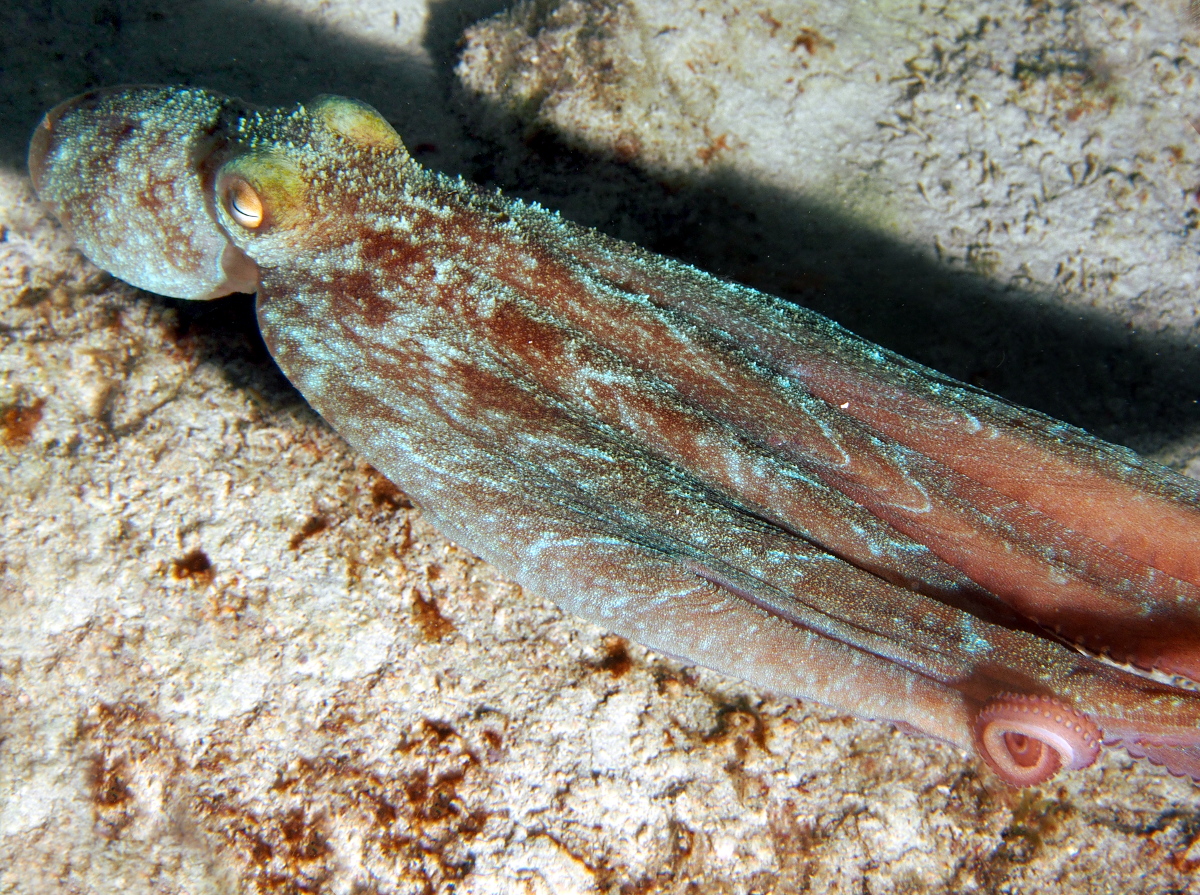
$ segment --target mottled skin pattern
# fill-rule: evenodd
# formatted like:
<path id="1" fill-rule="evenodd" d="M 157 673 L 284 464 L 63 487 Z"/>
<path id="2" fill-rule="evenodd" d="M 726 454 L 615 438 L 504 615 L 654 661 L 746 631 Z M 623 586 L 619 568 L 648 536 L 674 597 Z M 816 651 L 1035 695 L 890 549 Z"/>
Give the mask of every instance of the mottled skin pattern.
<path id="1" fill-rule="evenodd" d="M 277 363 L 317 410 L 374 465 L 411 495 L 443 531 L 521 584 L 638 642 L 770 688 L 897 723 L 979 751 L 1006 781 L 1022 786 L 1094 760 L 1101 740 L 1200 780 L 1200 697 L 1184 686 L 1200 676 L 1200 486 L 1135 455 L 913 364 L 789 304 L 575 226 L 549 212 L 427 172 L 409 158 L 395 132 L 373 110 L 349 100 L 325 98 L 298 109 L 261 111 L 220 95 L 179 88 L 120 88 L 79 97 L 51 111 L 35 135 L 29 160 L 36 187 L 92 260 L 140 287 L 188 299 L 257 290 L 260 326 Z"/>

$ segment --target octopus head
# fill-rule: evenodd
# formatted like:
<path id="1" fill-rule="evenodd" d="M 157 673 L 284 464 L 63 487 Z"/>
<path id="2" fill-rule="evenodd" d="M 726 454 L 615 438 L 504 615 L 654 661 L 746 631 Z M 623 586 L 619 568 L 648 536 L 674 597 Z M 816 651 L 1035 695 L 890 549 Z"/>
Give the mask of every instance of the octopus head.
<path id="1" fill-rule="evenodd" d="M 257 267 L 232 245 L 214 218 L 211 194 L 212 162 L 224 150 L 223 125 L 243 111 L 238 101 L 203 90 L 154 87 L 125 87 L 89 92 L 60 104 L 43 118 L 32 137 L 28 165 L 38 194 L 70 232 L 81 251 L 101 268 L 140 288 L 176 298 L 207 299 L 235 292 L 254 292 L 257 286 Z"/>
<path id="2" fill-rule="evenodd" d="M 177 298 L 210 299 L 231 293 L 257 291 L 262 268 L 298 258 L 306 245 L 336 245 L 338 226 L 349 232 L 355 206 L 370 189 L 369 177 L 402 177 L 413 168 L 398 135 L 376 111 L 358 101 L 324 96 L 307 105 L 284 110 L 258 110 L 233 98 L 200 89 L 135 86 L 94 91 L 61 103 L 44 117 L 30 141 L 29 166 L 36 191 L 72 235 L 79 249 L 98 266 L 142 289 Z"/>

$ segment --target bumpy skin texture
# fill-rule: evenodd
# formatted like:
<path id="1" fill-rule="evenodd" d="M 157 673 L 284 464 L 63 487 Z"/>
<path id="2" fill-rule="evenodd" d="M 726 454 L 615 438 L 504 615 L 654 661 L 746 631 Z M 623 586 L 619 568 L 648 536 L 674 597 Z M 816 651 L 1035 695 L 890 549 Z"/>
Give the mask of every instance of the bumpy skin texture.
<path id="1" fill-rule="evenodd" d="M 49 113 L 34 136 L 29 163 L 36 187 L 94 261 L 140 287 L 189 299 L 257 289 L 260 326 L 277 363 L 317 410 L 375 466 L 412 496 L 443 531 L 523 585 L 638 642 L 770 688 L 908 726 L 980 752 L 1005 780 L 1022 786 L 1094 761 L 1101 740 L 1200 781 L 1200 695 L 1081 654 L 1073 644 L 1183 684 L 1200 676 L 1200 486 L 1123 450 L 906 361 L 809 312 L 570 224 L 550 212 L 429 173 L 409 158 L 398 136 L 371 108 L 329 96 L 293 110 L 257 110 L 230 98 L 192 89 L 130 87 L 77 97 Z"/>

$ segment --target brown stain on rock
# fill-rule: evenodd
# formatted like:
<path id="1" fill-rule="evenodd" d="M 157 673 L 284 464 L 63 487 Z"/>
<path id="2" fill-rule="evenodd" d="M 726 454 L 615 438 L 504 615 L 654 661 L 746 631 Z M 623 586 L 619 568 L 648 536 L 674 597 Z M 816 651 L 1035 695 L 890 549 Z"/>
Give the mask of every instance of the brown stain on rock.
<path id="1" fill-rule="evenodd" d="M 454 624 L 441 613 L 433 597 L 427 598 L 418 589 L 413 589 L 412 618 L 425 640 L 431 642 L 439 641 L 450 634 L 455 630 Z"/>
<path id="2" fill-rule="evenodd" d="M 304 542 L 326 530 L 330 527 L 330 521 L 324 515 L 318 514 L 307 519 L 297 533 L 293 535 L 289 542 L 290 549 L 297 550 Z"/>
<path id="3" fill-rule="evenodd" d="M 126 757 L 97 754 L 90 760 L 87 775 L 88 790 L 92 804 L 96 831 L 103 838 L 111 840 L 118 839 L 124 830 L 133 822 L 136 812 L 133 792 L 127 780 L 129 772 Z"/>
<path id="4" fill-rule="evenodd" d="M 245 891 L 269 895 L 296 895 L 321 892 L 336 870 L 335 856 L 326 833 L 324 815 L 308 811 L 303 805 L 288 806 L 276 813 L 251 810 L 226 799 L 224 794 L 210 794 L 199 800 L 197 807 L 212 832 L 222 839 L 233 854 L 241 858 Z"/>
<path id="5" fill-rule="evenodd" d="M 10 448 L 20 448 L 26 446 L 32 438 L 34 431 L 43 417 L 44 399 L 38 399 L 28 404 L 15 403 L 0 411 L 0 441 Z"/>
<path id="6" fill-rule="evenodd" d="M 474 867 L 469 843 L 483 830 L 490 815 L 468 803 L 479 795 L 464 795 L 464 789 L 478 791 L 479 761 L 452 723 L 424 718 L 400 735 L 396 746 L 382 761 L 363 760 L 363 750 L 350 746 L 312 758 L 300 758 L 279 769 L 266 797 L 243 795 L 237 787 L 221 783 L 222 767 L 229 757 L 217 757 L 207 772 L 213 782 L 196 806 L 201 826 L 226 846 L 226 857 L 241 867 L 242 891 L 262 895 L 295 895 L 324 892 L 349 859 L 360 863 L 368 876 L 400 885 L 396 891 L 427 893 L 451 891 Z M 343 714 L 332 724 L 344 744 L 353 742 L 357 719 Z M 357 835 L 351 854 L 341 854 L 339 842 L 330 831 L 351 828 Z"/>
<path id="7" fill-rule="evenodd" d="M 605 651 L 604 656 L 591 665 L 594 669 L 605 672 L 616 678 L 621 678 L 629 672 L 633 665 L 633 661 L 629 653 L 625 639 L 617 635 L 609 634 L 602 638 L 601 643 Z"/>
<path id="8" fill-rule="evenodd" d="M 76 741 L 83 752 L 86 784 L 97 835 L 108 840 L 119 840 L 149 806 L 138 803 L 140 799 L 150 799 L 149 795 L 175 776 L 179 766 L 178 749 L 164 734 L 161 719 L 142 705 L 134 703 L 102 703 L 93 707 L 77 728 Z"/>
<path id="9" fill-rule="evenodd" d="M 1041 791 L 1034 789 L 1018 794 L 1018 800 L 1012 812 L 1012 823 L 1001 833 L 1002 843 L 995 856 L 1008 864 L 1026 864 L 1033 860 L 1043 848 L 1047 841 L 1053 839 L 1064 821 L 1076 812 L 1068 798 L 1066 791 L 1060 788 L 1056 797 L 1048 797 Z"/>
<path id="10" fill-rule="evenodd" d="M 309 863 L 319 860 L 332 852 L 327 840 L 322 833 L 317 822 L 307 816 L 303 808 L 293 808 L 285 814 L 279 825 L 280 834 L 292 860 L 301 863 Z"/>
<path id="11" fill-rule="evenodd" d="M 745 699 L 740 699 L 732 703 L 721 706 L 718 710 L 716 724 L 712 730 L 701 738 L 702 742 L 727 751 L 728 757 L 724 763 L 724 770 L 728 775 L 739 800 L 748 804 L 757 804 L 765 801 L 770 788 L 765 781 L 746 771 L 746 763 L 753 747 L 767 753 L 767 728 L 761 716 L 750 707 Z"/>
<path id="12" fill-rule="evenodd" d="M 793 41 L 791 49 L 795 51 L 802 48 L 811 56 L 823 50 L 833 51 L 836 47 L 835 43 L 824 36 L 814 28 L 802 27 Z"/>
<path id="13" fill-rule="evenodd" d="M 698 150 L 696 154 L 703 164 L 709 164 L 717 155 L 729 149 L 729 145 L 728 134 L 721 134 L 710 141 L 708 145 Z"/>
<path id="14" fill-rule="evenodd" d="M 172 577 L 176 580 L 187 580 L 198 586 L 208 585 L 212 583 L 215 575 L 215 571 L 210 559 L 203 550 L 196 548 L 179 558 L 172 561 L 171 567 Z"/>
<path id="15" fill-rule="evenodd" d="M 375 472 L 376 477 L 371 486 L 371 502 L 377 510 L 388 512 L 411 509 L 415 506 L 404 492 L 388 480 Z"/>
<path id="16" fill-rule="evenodd" d="M 745 756 L 751 744 L 766 752 L 770 751 L 767 747 L 767 727 L 761 715 L 750 708 L 746 700 L 740 699 L 735 702 L 720 707 L 717 714 L 717 722 L 713 730 L 703 737 L 705 743 L 719 744 L 724 743 L 731 744 L 738 756 Z"/>
<path id="17" fill-rule="evenodd" d="M 503 747 L 503 735 L 497 731 L 488 729 L 483 732 L 482 736 L 490 751 L 498 756 Z"/>

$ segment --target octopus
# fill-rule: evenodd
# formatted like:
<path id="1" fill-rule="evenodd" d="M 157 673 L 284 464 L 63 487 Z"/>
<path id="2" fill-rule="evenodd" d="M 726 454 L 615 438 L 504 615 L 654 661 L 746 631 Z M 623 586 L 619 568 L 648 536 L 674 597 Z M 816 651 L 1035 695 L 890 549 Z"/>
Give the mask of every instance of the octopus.
<path id="1" fill-rule="evenodd" d="M 28 164 L 36 191 L 94 263 L 133 285 L 166 296 L 201 300 L 255 291 L 260 329 L 278 366 L 326 421 L 383 474 L 413 498 L 438 529 L 521 585 L 642 645 L 760 686 L 971 748 L 1008 784 L 1026 787 L 1092 764 L 1106 745 L 1200 782 L 1200 482 L 891 353 L 798 306 L 570 223 L 552 212 L 421 168 L 378 112 L 354 100 L 327 96 L 290 109 L 262 109 L 201 89 L 134 86 L 90 92 L 50 110 L 33 135 Z"/>

